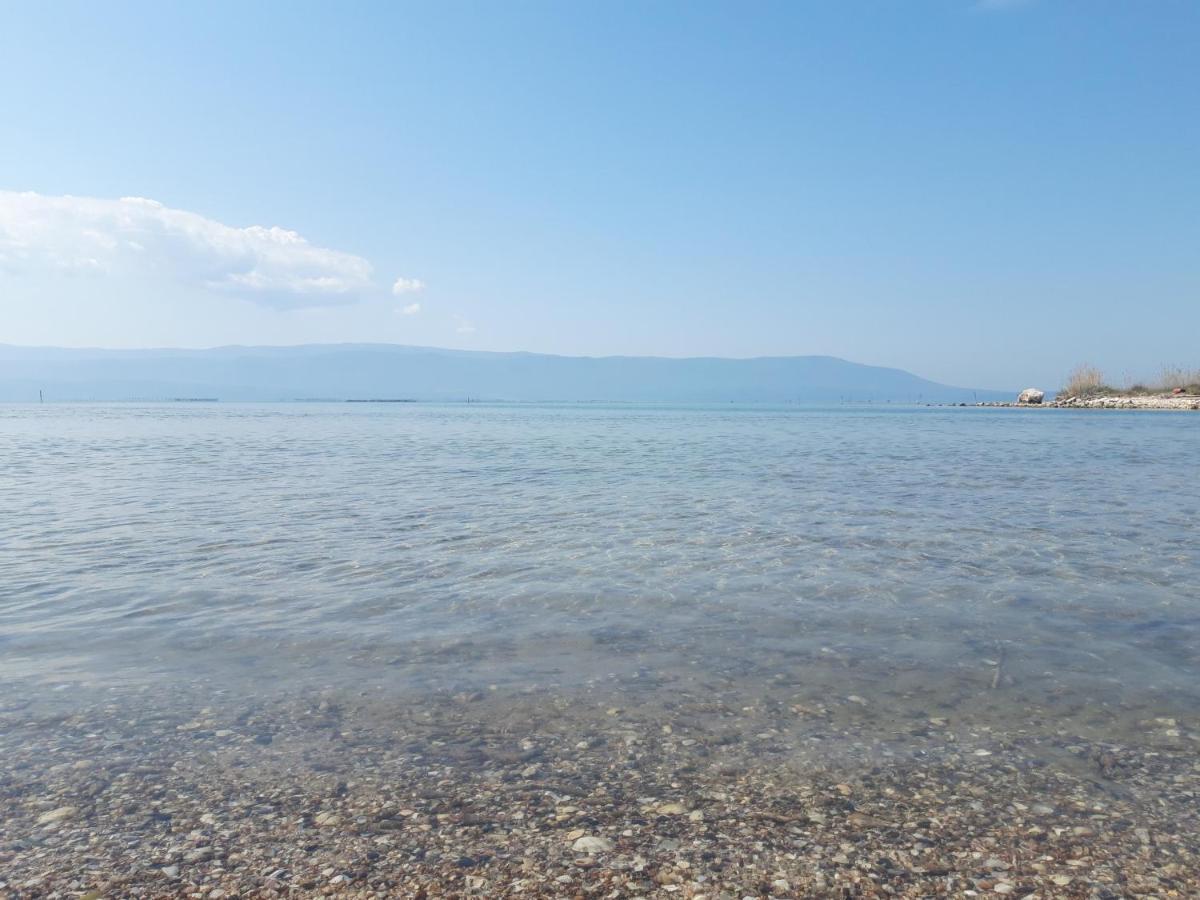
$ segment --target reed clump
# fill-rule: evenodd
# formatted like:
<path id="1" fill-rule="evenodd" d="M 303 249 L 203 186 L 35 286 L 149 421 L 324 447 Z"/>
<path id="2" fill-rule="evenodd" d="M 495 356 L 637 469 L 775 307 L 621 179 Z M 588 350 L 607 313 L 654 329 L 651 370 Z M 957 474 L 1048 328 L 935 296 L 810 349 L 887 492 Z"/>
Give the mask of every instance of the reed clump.
<path id="1" fill-rule="evenodd" d="M 1122 389 L 1109 384 L 1103 372 L 1095 366 L 1088 364 L 1080 364 L 1070 373 L 1064 385 L 1058 393 L 1058 397 L 1069 397 L 1088 398 L 1102 396 L 1150 396 L 1180 392 L 1190 395 L 1200 395 L 1200 368 L 1191 368 L 1175 365 L 1164 365 L 1157 380 L 1148 384 L 1139 382 Z"/>
<path id="2" fill-rule="evenodd" d="M 1157 384 L 1163 392 L 1170 392 L 1176 390 L 1181 390 L 1190 394 L 1200 394 L 1200 368 L 1191 368 L 1175 365 L 1168 365 L 1163 367 Z"/>
<path id="3" fill-rule="evenodd" d="M 1060 396 L 1088 397 L 1102 394 L 1115 393 L 1115 389 L 1105 383 L 1105 379 L 1101 370 L 1091 364 L 1081 364 L 1070 373 L 1064 386 L 1059 392 Z"/>

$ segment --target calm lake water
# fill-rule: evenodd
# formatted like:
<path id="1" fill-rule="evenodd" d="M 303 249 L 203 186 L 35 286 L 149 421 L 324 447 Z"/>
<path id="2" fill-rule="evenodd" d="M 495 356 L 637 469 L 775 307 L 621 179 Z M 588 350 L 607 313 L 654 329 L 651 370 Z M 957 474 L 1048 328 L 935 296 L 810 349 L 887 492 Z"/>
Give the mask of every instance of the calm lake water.
<path id="1" fill-rule="evenodd" d="M 996 717 L 1024 715 L 1030 704 L 1085 721 L 1098 707 L 1144 715 L 1200 709 L 1200 477 L 1200 418 L 1186 414 L 902 408 L 577 405 L 170 404 L 0 407 L 0 676 L 11 685 L 161 685 L 209 678 L 262 693 L 311 683 L 388 691 L 594 685 L 607 679 L 719 677 L 753 697 L 781 684 L 808 694 L 981 709 Z"/>

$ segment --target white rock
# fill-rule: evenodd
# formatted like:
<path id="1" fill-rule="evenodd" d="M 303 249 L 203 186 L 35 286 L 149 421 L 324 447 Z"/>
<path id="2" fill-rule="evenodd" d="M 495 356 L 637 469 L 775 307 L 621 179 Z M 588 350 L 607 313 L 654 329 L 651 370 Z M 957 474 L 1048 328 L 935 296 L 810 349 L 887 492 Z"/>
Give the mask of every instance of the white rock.
<path id="1" fill-rule="evenodd" d="M 613 844 L 608 840 L 602 837 L 596 836 L 583 836 L 574 841 L 572 848 L 573 852 L 590 854 L 607 852 L 613 850 Z"/>
<path id="2" fill-rule="evenodd" d="M 1042 403 L 1045 395 L 1044 392 L 1035 388 L 1028 388 L 1020 392 L 1018 399 L 1018 404 L 1036 405 Z"/>
<path id="3" fill-rule="evenodd" d="M 64 806 L 42 814 L 37 820 L 37 825 L 44 825 L 59 822 L 74 817 L 78 811 L 77 807 L 71 806 Z"/>

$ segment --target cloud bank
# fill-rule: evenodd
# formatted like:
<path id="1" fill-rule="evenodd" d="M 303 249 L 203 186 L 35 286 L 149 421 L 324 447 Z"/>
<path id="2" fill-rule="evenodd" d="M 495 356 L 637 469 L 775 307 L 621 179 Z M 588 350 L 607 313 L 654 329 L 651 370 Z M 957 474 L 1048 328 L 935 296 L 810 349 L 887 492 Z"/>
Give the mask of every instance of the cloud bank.
<path id="1" fill-rule="evenodd" d="M 414 302 L 403 307 L 400 311 L 404 316 L 411 316 L 419 314 L 421 310 L 421 304 L 418 302 Z"/>
<path id="2" fill-rule="evenodd" d="M 252 226 L 239 228 L 144 198 L 108 199 L 0 191 L 0 274 L 34 274 L 107 275 L 131 278 L 161 278 L 234 295 L 268 306 L 288 308 L 349 303 L 371 287 L 372 266 L 365 258 L 311 244 L 296 232 L 277 227 Z"/>

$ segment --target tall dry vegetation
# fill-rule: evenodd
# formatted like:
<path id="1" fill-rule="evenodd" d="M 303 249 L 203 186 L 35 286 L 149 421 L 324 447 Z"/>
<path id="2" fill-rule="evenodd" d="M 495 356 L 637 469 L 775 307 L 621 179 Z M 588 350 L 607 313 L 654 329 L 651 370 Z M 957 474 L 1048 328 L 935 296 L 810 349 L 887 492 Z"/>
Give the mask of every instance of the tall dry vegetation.
<path id="1" fill-rule="evenodd" d="M 1178 388 L 1194 392 L 1200 392 L 1200 369 L 1188 369 L 1182 366 L 1174 365 L 1163 366 L 1159 379 L 1159 386 L 1165 391 L 1170 391 Z"/>
<path id="2" fill-rule="evenodd" d="M 1083 364 L 1076 367 L 1070 374 L 1065 385 L 1059 390 L 1059 396 L 1092 396 L 1102 394 L 1150 394 L 1169 393 L 1176 389 L 1181 389 L 1191 394 L 1200 394 L 1200 369 L 1191 369 L 1174 365 L 1164 366 L 1157 381 L 1149 386 L 1137 384 L 1124 390 L 1119 390 L 1107 384 L 1103 373 L 1096 367 L 1089 364 Z"/>
<path id="3" fill-rule="evenodd" d="M 1083 396 L 1101 392 L 1106 389 L 1103 373 L 1097 368 L 1089 364 L 1080 364 L 1069 375 L 1066 383 L 1059 392 L 1060 396 Z"/>

